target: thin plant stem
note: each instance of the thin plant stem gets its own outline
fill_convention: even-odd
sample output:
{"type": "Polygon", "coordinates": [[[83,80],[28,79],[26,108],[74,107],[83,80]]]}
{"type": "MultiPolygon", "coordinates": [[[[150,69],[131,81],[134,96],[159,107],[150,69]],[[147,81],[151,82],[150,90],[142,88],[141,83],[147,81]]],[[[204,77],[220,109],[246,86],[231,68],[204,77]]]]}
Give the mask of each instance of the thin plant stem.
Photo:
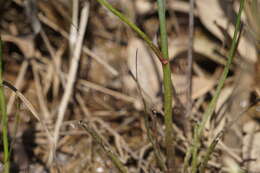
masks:
{"type": "Polygon", "coordinates": [[[92,137],[95,142],[100,145],[105,153],[113,163],[119,171],[119,172],[124,173],[128,173],[128,170],[121,161],[117,155],[113,152],[111,148],[95,130],[91,127],[90,126],[88,122],[84,121],[79,121],[78,125],[86,130],[92,137]]]}
{"type": "MultiPolygon", "coordinates": [[[[15,124],[14,129],[14,133],[12,134],[13,138],[10,144],[10,149],[9,153],[11,153],[8,155],[12,155],[13,147],[15,143],[17,138],[16,136],[19,129],[20,121],[19,111],[20,109],[20,103],[17,103],[17,109],[16,109],[17,111],[15,113],[15,117],[14,126],[15,124]]],[[[18,100],[19,102],[21,101],[19,100],[18,100]]]]}
{"type": "Polygon", "coordinates": [[[188,148],[188,151],[187,149],[186,154],[184,160],[182,171],[182,173],[186,173],[189,165],[189,161],[191,157],[192,148],[188,148]]]}
{"type": "Polygon", "coordinates": [[[238,42],[238,36],[240,29],[241,25],[241,14],[244,7],[244,1],[246,0],[240,0],[240,6],[238,16],[236,21],[236,25],[234,35],[232,41],[231,49],[230,50],[228,56],[228,60],[223,72],[220,79],[217,87],[216,92],[210,103],[210,104],[207,110],[204,114],[202,122],[200,126],[199,127],[198,132],[200,135],[199,135],[200,137],[202,133],[205,127],[205,125],[207,121],[211,116],[214,111],[216,104],[217,101],[219,97],[221,89],[223,88],[225,81],[229,72],[230,67],[236,50],[238,42]]]}
{"type": "Polygon", "coordinates": [[[199,169],[200,171],[198,172],[203,173],[204,173],[208,162],[210,159],[210,157],[214,151],[216,146],[223,135],[223,131],[220,132],[222,133],[218,133],[218,134],[213,140],[209,146],[204,157],[202,161],[199,169]]]}
{"type": "Polygon", "coordinates": [[[9,159],[10,157],[9,150],[8,131],[8,118],[6,110],[6,106],[5,99],[3,83],[2,72],[2,63],[3,55],[2,51],[3,49],[1,37],[0,38],[0,108],[1,116],[2,134],[3,139],[4,155],[4,173],[9,173],[10,166],[10,162],[9,159]]]}
{"type": "MultiPolygon", "coordinates": [[[[147,135],[150,142],[151,143],[154,150],[155,156],[157,163],[161,169],[165,172],[166,170],[165,162],[163,160],[159,145],[158,144],[156,140],[156,136],[153,135],[150,128],[149,118],[149,114],[147,108],[146,109],[144,117],[145,123],[145,127],[147,131],[147,135]]],[[[147,107],[146,103],[144,103],[145,107],[147,107]]],[[[151,123],[155,123],[157,122],[153,122],[151,123]]],[[[151,120],[154,121],[156,120],[151,120]]],[[[154,128],[153,126],[152,128],[154,128]]]]}
{"type": "Polygon", "coordinates": [[[206,111],[203,115],[203,117],[201,123],[199,124],[194,137],[192,153],[192,173],[196,173],[197,172],[197,168],[198,150],[200,145],[200,141],[205,125],[208,120],[212,115],[215,109],[218,98],[223,87],[226,79],[229,72],[230,67],[238,45],[239,39],[239,33],[241,26],[241,15],[244,8],[244,4],[245,0],[240,0],[240,5],[238,15],[236,21],[235,31],[233,37],[231,46],[230,50],[228,54],[228,59],[223,72],[218,83],[218,85],[215,93],[206,111]]]}
{"type": "Polygon", "coordinates": [[[156,136],[152,134],[151,129],[156,129],[156,125],[155,118],[153,118],[153,115],[150,115],[151,110],[149,110],[148,105],[145,99],[144,98],[143,94],[143,90],[138,81],[138,75],[137,68],[138,64],[137,62],[138,58],[137,53],[138,55],[138,50],[137,48],[136,55],[136,65],[135,63],[136,70],[135,75],[136,73],[136,77],[131,73],[130,72],[131,76],[136,83],[144,106],[144,116],[145,126],[147,133],[146,131],[149,140],[152,145],[153,149],[154,149],[155,157],[157,161],[157,163],[161,169],[162,170],[165,172],[166,170],[166,166],[163,160],[161,151],[157,141],[156,136]],[[152,126],[150,129],[149,116],[151,116],[152,122],[152,126]]]}
{"type": "Polygon", "coordinates": [[[120,12],[116,9],[110,4],[105,0],[97,0],[99,3],[109,9],[112,13],[118,17],[132,29],[144,40],[153,51],[156,55],[162,64],[167,64],[168,62],[168,60],[166,59],[164,59],[164,57],[160,50],[145,33],[136,25],[132,22],[120,12]]]}
{"type": "Polygon", "coordinates": [[[166,28],[165,9],[165,1],[159,0],[158,1],[158,10],[160,23],[161,41],[161,45],[162,51],[155,45],[153,43],[149,37],[133,23],[125,17],[122,13],[117,10],[110,4],[105,0],[97,0],[99,3],[107,8],[114,14],[117,16],[125,23],[131,28],[144,40],[157,56],[163,66],[164,99],[165,122],[166,128],[166,132],[165,139],[167,154],[167,161],[170,172],[172,172],[174,165],[174,156],[173,139],[172,116],[172,96],[173,90],[172,92],[173,86],[172,88],[171,73],[170,66],[168,62],[169,61],[168,54],[168,48],[166,28]]]}
{"type": "MultiPolygon", "coordinates": [[[[172,120],[172,97],[173,93],[172,89],[171,72],[169,63],[164,65],[163,66],[163,77],[164,97],[164,108],[165,134],[166,154],[167,165],[169,173],[173,172],[173,170],[175,166],[174,161],[175,156],[174,145],[173,133],[172,120]]],[[[168,42],[166,26],[165,7],[165,0],[157,0],[158,7],[158,11],[160,27],[160,32],[161,50],[164,58],[168,61],[169,58],[168,53],[168,42]]]]}
{"type": "Polygon", "coordinates": [[[194,1],[196,0],[190,0],[189,20],[189,35],[188,52],[188,61],[187,78],[187,102],[186,113],[186,117],[191,115],[192,105],[192,73],[193,55],[193,49],[194,31],[194,1]]]}
{"type": "Polygon", "coordinates": [[[236,116],[233,121],[230,122],[226,124],[224,128],[215,136],[213,140],[209,146],[203,159],[201,162],[200,167],[200,173],[204,173],[208,162],[210,159],[211,154],[214,152],[216,146],[226,132],[230,130],[235,123],[240,119],[241,119],[243,115],[247,115],[246,113],[247,111],[258,103],[260,102],[260,98],[254,100],[248,107],[237,115],[236,116]]]}

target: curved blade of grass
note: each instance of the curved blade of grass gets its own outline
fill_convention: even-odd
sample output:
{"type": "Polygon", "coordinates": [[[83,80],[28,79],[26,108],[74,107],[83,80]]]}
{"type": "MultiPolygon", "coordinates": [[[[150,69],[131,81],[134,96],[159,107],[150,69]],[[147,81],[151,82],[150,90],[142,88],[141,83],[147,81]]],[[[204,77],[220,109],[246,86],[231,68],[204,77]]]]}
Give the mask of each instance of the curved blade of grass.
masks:
{"type": "Polygon", "coordinates": [[[2,134],[3,139],[4,153],[4,173],[9,173],[10,166],[9,155],[10,155],[9,150],[8,133],[8,118],[6,110],[6,107],[5,98],[3,85],[2,70],[2,46],[2,41],[0,36],[0,108],[1,116],[2,134]]]}
{"type": "Polygon", "coordinates": [[[42,121],[36,110],[27,98],[16,88],[11,84],[9,82],[5,81],[3,81],[2,84],[3,85],[10,89],[14,92],[15,92],[16,96],[18,96],[18,97],[25,105],[30,111],[34,117],[38,120],[46,132],[49,140],[52,141],[53,139],[53,137],[47,127],[47,126],[43,120],[42,121]]]}
{"type": "Polygon", "coordinates": [[[192,173],[196,173],[197,171],[197,164],[198,150],[200,145],[200,141],[204,128],[205,130],[205,125],[208,120],[212,115],[215,109],[218,98],[223,87],[226,79],[229,72],[230,67],[232,63],[233,58],[237,48],[239,39],[239,33],[241,26],[241,15],[244,8],[244,4],[245,0],[240,0],[240,5],[238,15],[236,21],[235,31],[232,40],[232,42],[230,50],[228,54],[228,60],[217,86],[216,92],[211,101],[208,108],[204,114],[203,115],[202,122],[198,125],[198,129],[196,133],[193,141],[192,158],[192,173]]]}
{"type": "Polygon", "coordinates": [[[104,6],[108,9],[115,15],[118,17],[131,28],[144,40],[157,56],[161,63],[163,64],[167,64],[168,62],[168,60],[164,59],[164,57],[163,55],[157,46],[153,44],[153,43],[149,37],[136,25],[132,22],[125,16],[105,0],[97,0],[100,4],[104,6]]]}

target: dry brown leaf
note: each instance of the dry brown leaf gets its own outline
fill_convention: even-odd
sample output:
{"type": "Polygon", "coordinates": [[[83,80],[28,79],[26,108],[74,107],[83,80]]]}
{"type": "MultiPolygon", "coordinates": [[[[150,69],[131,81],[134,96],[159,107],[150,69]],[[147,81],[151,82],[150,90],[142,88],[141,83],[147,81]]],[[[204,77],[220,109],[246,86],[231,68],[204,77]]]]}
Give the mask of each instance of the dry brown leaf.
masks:
{"type": "Polygon", "coordinates": [[[243,159],[247,160],[249,159],[253,159],[247,163],[248,169],[248,171],[253,172],[260,172],[260,142],[259,144],[260,134],[259,130],[260,128],[259,123],[258,123],[254,121],[250,121],[244,125],[244,131],[246,134],[243,138],[243,159]]]}
{"type": "Polygon", "coordinates": [[[145,0],[137,0],[139,1],[135,1],[135,5],[136,9],[139,14],[144,14],[149,12],[152,8],[152,3],[149,2],[145,0]]]}
{"type": "MultiPolygon", "coordinates": [[[[234,31],[234,27],[231,23],[229,26],[229,20],[226,16],[225,13],[221,7],[220,2],[226,5],[226,6],[230,5],[228,1],[212,0],[211,1],[205,0],[197,0],[196,3],[198,11],[198,15],[201,21],[206,28],[218,38],[224,41],[225,37],[218,26],[217,25],[221,26],[223,28],[228,28],[228,32],[230,37],[232,38],[234,31]]],[[[250,61],[255,62],[257,58],[257,55],[256,50],[252,43],[249,41],[243,36],[242,36],[239,43],[238,48],[239,53],[245,58],[250,61]]],[[[229,14],[230,12],[230,8],[228,12],[229,14]]]]}
{"type": "Polygon", "coordinates": [[[237,173],[242,171],[240,167],[237,162],[233,159],[229,157],[224,157],[223,161],[227,168],[228,172],[233,173],[237,173]]]}
{"type": "MultiPolygon", "coordinates": [[[[192,86],[193,86],[192,91],[193,89],[192,98],[192,99],[196,99],[204,95],[205,94],[213,88],[215,83],[214,80],[212,80],[202,77],[193,77],[193,81],[192,86]]],[[[181,97],[180,97],[183,102],[186,98],[186,94],[187,80],[185,75],[179,75],[175,74],[172,78],[172,80],[178,94],[180,94],[181,97]]]]}
{"type": "Polygon", "coordinates": [[[215,111],[218,112],[222,105],[225,104],[225,103],[230,96],[231,96],[232,92],[234,89],[233,87],[226,87],[222,89],[218,100],[217,102],[215,111]]]}
{"type": "MultiPolygon", "coordinates": [[[[190,8],[189,3],[189,2],[178,0],[176,1],[168,1],[166,5],[166,8],[170,10],[177,11],[175,12],[189,13],[190,8]]],[[[137,0],[139,1],[135,1],[135,7],[138,13],[142,15],[149,13],[151,13],[151,11],[155,11],[154,12],[157,10],[157,6],[146,0],[137,0]]],[[[195,7],[194,11],[194,15],[197,16],[197,10],[195,7]]]]}
{"type": "MultiPolygon", "coordinates": [[[[190,7],[189,2],[183,1],[169,1],[169,4],[166,6],[169,6],[169,8],[175,10],[173,11],[177,11],[185,13],[189,13],[190,7]]],[[[194,11],[194,15],[197,16],[197,10],[195,7],[194,11]]]]}
{"type": "MultiPolygon", "coordinates": [[[[158,93],[159,93],[161,89],[160,85],[160,81],[162,78],[162,72],[160,62],[159,63],[157,59],[151,59],[153,58],[149,53],[143,42],[140,39],[134,38],[130,40],[129,39],[128,50],[127,48],[128,60],[128,66],[130,70],[136,78],[136,51],[138,51],[137,58],[137,76],[138,82],[140,86],[145,93],[145,99],[154,101],[158,100],[158,93]],[[158,74],[157,72],[158,69],[158,74]]],[[[130,91],[136,90],[136,86],[134,81],[132,80],[125,80],[126,84],[126,85],[130,91]]]]}
{"type": "MultiPolygon", "coordinates": [[[[208,39],[202,32],[198,31],[195,32],[194,41],[194,52],[204,55],[207,58],[219,64],[224,65],[226,61],[222,57],[215,53],[214,52],[215,49],[219,48],[219,45],[218,45],[214,42],[208,39]]],[[[169,45],[169,54],[171,58],[172,58],[183,52],[187,51],[188,45],[188,37],[186,34],[182,34],[177,37],[170,38],[169,45]]]]}
{"type": "Polygon", "coordinates": [[[7,42],[11,42],[17,45],[20,49],[24,55],[25,57],[29,58],[34,56],[35,52],[34,44],[33,40],[33,36],[32,35],[25,37],[18,37],[7,34],[2,34],[1,37],[3,41],[7,42]]]}

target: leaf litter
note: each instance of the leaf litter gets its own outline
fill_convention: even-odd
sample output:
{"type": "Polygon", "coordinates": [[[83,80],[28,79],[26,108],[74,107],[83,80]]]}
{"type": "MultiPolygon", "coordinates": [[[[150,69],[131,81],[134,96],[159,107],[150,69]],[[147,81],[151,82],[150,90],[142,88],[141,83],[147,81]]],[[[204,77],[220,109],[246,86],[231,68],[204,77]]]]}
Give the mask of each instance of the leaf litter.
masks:
{"type": "MultiPolygon", "coordinates": [[[[23,104],[30,105],[32,112],[13,106],[17,101],[11,92],[7,91],[7,97],[10,117],[18,112],[21,119],[19,126],[22,126],[18,140],[23,141],[18,143],[13,152],[12,169],[19,172],[25,167],[31,172],[43,172],[47,170],[51,172],[110,172],[117,172],[116,168],[98,144],[82,129],[74,125],[80,120],[88,121],[93,129],[105,140],[111,151],[117,155],[130,172],[161,172],[155,161],[154,152],[146,133],[143,116],[144,111],[137,85],[130,75],[129,70],[135,75],[137,69],[138,82],[145,94],[144,98],[156,111],[156,137],[163,154],[165,148],[163,140],[164,130],[162,108],[162,74],[160,64],[153,54],[135,34],[106,10],[98,5],[95,1],[91,1],[89,11],[90,15],[85,34],[75,80],[74,89],[68,103],[60,129],[53,162],[48,165],[52,141],[48,139],[48,132],[53,135],[55,125],[62,96],[66,89],[68,73],[71,63],[71,54],[68,43],[71,34],[70,27],[80,29],[73,24],[71,15],[74,10],[69,1],[59,0],[49,2],[42,0],[30,2],[37,3],[32,6],[26,6],[23,0],[6,1],[0,2],[2,11],[0,24],[1,36],[5,44],[4,51],[4,80],[15,86],[26,100],[23,104]],[[38,8],[30,11],[36,19],[28,18],[25,8],[38,8]],[[21,163],[21,158],[26,158],[26,162],[21,163]],[[31,114],[40,118],[32,118],[31,114]],[[19,149],[24,152],[15,152],[19,149]]],[[[187,118],[183,118],[185,110],[177,104],[185,105],[187,101],[186,92],[188,87],[186,83],[188,40],[188,1],[167,1],[169,45],[173,84],[180,102],[174,101],[174,125],[176,138],[177,163],[182,167],[184,156],[191,141],[182,127],[180,121],[188,121],[192,129],[196,121],[199,121],[215,91],[217,81],[224,66],[229,45],[228,39],[234,30],[233,21],[237,0],[233,4],[226,1],[210,1],[196,0],[195,17],[194,54],[192,99],[193,103],[192,114],[187,118]]],[[[243,18],[245,27],[232,68],[223,90],[214,115],[207,125],[201,150],[203,154],[215,136],[230,122],[235,123],[224,135],[211,157],[206,168],[206,172],[228,172],[232,170],[244,170],[255,173],[260,172],[259,135],[259,104],[245,111],[259,96],[259,47],[258,28],[254,10],[248,11],[257,0],[247,1],[247,10],[243,18]],[[243,112],[240,119],[235,118],[243,112]]],[[[125,13],[152,38],[156,38],[158,30],[156,7],[154,2],[143,0],[124,3],[112,1],[113,5],[125,13]]],[[[84,1],[78,1],[78,17],[84,5],[84,1]]],[[[16,123],[10,119],[10,124],[16,123]]],[[[11,141],[16,136],[10,136],[11,141]]]]}

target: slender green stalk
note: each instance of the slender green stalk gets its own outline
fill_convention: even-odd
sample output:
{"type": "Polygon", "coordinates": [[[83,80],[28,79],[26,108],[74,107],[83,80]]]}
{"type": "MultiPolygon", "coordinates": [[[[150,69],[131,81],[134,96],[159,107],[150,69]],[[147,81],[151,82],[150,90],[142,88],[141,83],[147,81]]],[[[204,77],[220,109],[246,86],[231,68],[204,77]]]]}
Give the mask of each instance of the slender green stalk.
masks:
{"type": "Polygon", "coordinates": [[[166,135],[165,139],[167,154],[167,162],[169,170],[168,172],[172,172],[174,165],[174,154],[173,139],[172,116],[172,89],[171,72],[170,67],[168,61],[168,45],[166,28],[165,13],[165,4],[164,0],[158,0],[158,9],[160,24],[161,40],[161,44],[162,52],[160,51],[158,47],[153,44],[153,43],[145,33],[138,28],[135,24],[130,21],[121,13],[113,7],[105,0],[97,0],[99,3],[107,8],[114,14],[117,16],[125,23],[137,33],[148,45],[154,52],[163,65],[163,71],[164,79],[163,77],[164,89],[164,107],[165,115],[166,135]]]}
{"type": "Polygon", "coordinates": [[[161,63],[163,64],[167,64],[168,62],[167,60],[162,57],[164,57],[163,55],[157,46],[153,44],[152,40],[136,25],[132,22],[120,12],[114,8],[114,7],[105,0],[97,0],[99,3],[107,8],[114,14],[118,17],[131,28],[144,40],[157,56],[161,63]]]}
{"type": "Polygon", "coordinates": [[[196,162],[198,155],[198,149],[200,145],[200,141],[205,125],[208,120],[212,115],[215,109],[217,101],[219,97],[221,91],[224,85],[226,79],[229,72],[230,67],[232,63],[233,58],[237,48],[239,39],[239,33],[241,26],[241,15],[244,8],[244,4],[245,0],[240,0],[240,6],[238,14],[236,21],[235,31],[233,37],[231,46],[230,50],[228,54],[228,60],[217,86],[216,92],[211,101],[208,108],[204,114],[203,117],[202,122],[198,125],[198,129],[195,135],[193,143],[192,156],[192,165],[194,166],[192,172],[192,173],[196,173],[197,171],[197,166],[196,162]]]}
{"type": "MultiPolygon", "coordinates": [[[[166,135],[165,133],[166,152],[167,162],[168,172],[173,172],[174,166],[174,158],[175,158],[173,134],[172,119],[172,96],[173,92],[172,89],[171,72],[169,63],[164,65],[163,66],[163,76],[164,96],[164,107],[165,130],[166,135]]],[[[166,27],[165,6],[165,0],[157,0],[158,7],[158,11],[160,27],[161,50],[164,58],[168,61],[169,58],[168,53],[168,41],[166,27]]]]}
{"type": "Polygon", "coordinates": [[[9,158],[9,151],[8,134],[8,119],[6,110],[6,106],[4,92],[3,82],[2,73],[2,41],[0,36],[0,108],[1,116],[2,134],[3,139],[4,153],[4,173],[9,173],[10,165],[9,158]]]}
{"type": "Polygon", "coordinates": [[[231,66],[238,43],[238,37],[241,25],[241,14],[244,7],[244,4],[245,0],[240,0],[240,6],[238,16],[236,22],[235,32],[234,33],[230,50],[228,56],[228,60],[223,72],[220,79],[217,87],[216,92],[210,103],[210,104],[206,112],[204,113],[203,120],[200,126],[199,127],[198,132],[201,136],[201,134],[204,129],[206,123],[213,113],[222,88],[223,88],[225,81],[229,72],[230,66],[231,66]]]}
{"type": "Polygon", "coordinates": [[[205,172],[205,169],[209,160],[210,160],[210,157],[214,151],[216,146],[223,135],[224,132],[222,130],[213,140],[208,148],[204,157],[202,161],[199,169],[200,171],[198,172],[203,173],[205,172]]]}

